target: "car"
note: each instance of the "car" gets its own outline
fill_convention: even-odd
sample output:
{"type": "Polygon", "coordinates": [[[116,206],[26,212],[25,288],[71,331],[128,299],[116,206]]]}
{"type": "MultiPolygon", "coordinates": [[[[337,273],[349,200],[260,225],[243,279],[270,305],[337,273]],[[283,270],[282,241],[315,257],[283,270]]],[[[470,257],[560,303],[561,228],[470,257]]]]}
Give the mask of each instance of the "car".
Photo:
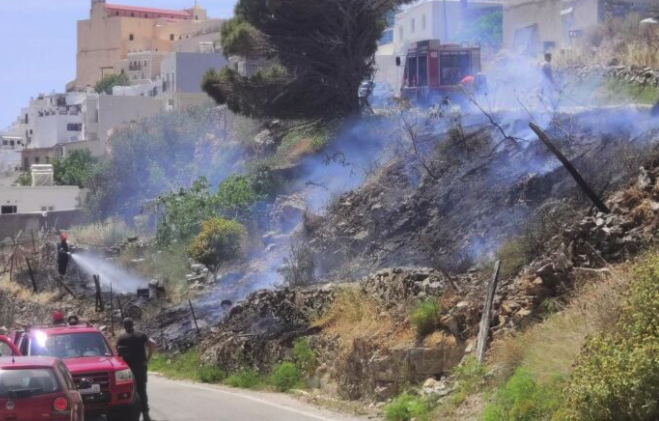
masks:
{"type": "Polygon", "coordinates": [[[16,421],[85,421],[84,404],[81,395],[77,389],[71,374],[64,363],[60,359],[49,357],[28,357],[13,356],[9,357],[0,357],[0,419],[16,421]]]}
{"type": "Polygon", "coordinates": [[[122,360],[101,331],[90,324],[82,323],[77,325],[41,326],[25,327],[21,332],[14,334],[19,351],[25,356],[46,356],[60,358],[71,372],[75,382],[79,387],[85,406],[85,411],[89,419],[103,415],[110,421],[138,421],[140,417],[140,405],[131,370],[127,364],[122,360]],[[84,379],[89,382],[89,387],[82,387],[84,379]]]}

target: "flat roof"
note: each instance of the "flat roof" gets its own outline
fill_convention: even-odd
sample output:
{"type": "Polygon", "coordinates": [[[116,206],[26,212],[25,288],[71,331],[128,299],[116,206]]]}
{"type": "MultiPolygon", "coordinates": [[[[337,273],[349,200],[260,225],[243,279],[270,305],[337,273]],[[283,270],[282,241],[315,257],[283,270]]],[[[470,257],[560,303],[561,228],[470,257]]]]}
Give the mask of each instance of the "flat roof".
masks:
{"type": "Polygon", "coordinates": [[[115,10],[143,13],[161,14],[164,15],[177,16],[183,18],[191,18],[191,14],[184,10],[178,10],[162,9],[143,7],[112,4],[106,4],[106,10],[115,10]]]}

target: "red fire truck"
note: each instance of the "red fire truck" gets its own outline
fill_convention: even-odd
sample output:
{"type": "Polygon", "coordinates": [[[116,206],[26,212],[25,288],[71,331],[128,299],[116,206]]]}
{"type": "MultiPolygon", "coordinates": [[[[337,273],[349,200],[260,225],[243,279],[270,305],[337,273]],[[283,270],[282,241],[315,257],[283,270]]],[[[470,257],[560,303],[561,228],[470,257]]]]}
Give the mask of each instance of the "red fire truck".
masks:
{"type": "Polygon", "coordinates": [[[441,44],[439,40],[427,40],[410,44],[403,63],[401,57],[396,58],[396,66],[404,66],[404,74],[400,97],[422,103],[435,103],[448,98],[454,101],[459,101],[465,83],[471,84],[475,90],[481,88],[485,82],[481,73],[481,49],[479,45],[459,44],[441,44]]]}

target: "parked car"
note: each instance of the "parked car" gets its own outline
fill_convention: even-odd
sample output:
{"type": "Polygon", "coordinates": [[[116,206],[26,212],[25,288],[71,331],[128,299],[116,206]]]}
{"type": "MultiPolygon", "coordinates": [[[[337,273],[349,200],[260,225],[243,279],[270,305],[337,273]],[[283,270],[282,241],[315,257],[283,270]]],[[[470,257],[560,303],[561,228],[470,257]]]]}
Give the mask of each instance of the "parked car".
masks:
{"type": "Polygon", "coordinates": [[[360,85],[358,94],[361,100],[366,100],[371,107],[380,108],[389,105],[393,102],[395,94],[391,84],[384,82],[365,81],[360,85]]]}
{"type": "Polygon", "coordinates": [[[84,421],[85,414],[83,400],[66,365],[59,359],[47,357],[13,357],[0,357],[0,419],[15,421],[84,421]]]}
{"type": "Polygon", "coordinates": [[[134,384],[132,372],[128,366],[118,355],[101,331],[91,325],[85,323],[77,325],[27,327],[23,331],[14,333],[19,350],[23,356],[46,356],[60,358],[70,371],[83,399],[86,414],[89,419],[104,414],[108,421],[138,421],[140,417],[140,403],[134,384]],[[89,381],[88,386],[83,380],[89,381]]]}

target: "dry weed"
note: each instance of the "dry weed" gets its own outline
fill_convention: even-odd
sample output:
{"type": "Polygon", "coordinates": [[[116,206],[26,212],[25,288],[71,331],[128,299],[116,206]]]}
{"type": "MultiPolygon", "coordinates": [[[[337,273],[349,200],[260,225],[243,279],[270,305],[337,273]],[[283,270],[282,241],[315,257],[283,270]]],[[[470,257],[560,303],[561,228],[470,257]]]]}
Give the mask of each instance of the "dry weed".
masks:
{"type": "Polygon", "coordinates": [[[628,282],[623,270],[610,268],[603,270],[578,270],[577,290],[575,296],[563,311],[550,316],[543,322],[535,325],[521,333],[504,338],[494,343],[490,357],[491,361],[497,368],[502,378],[506,378],[518,367],[523,365],[541,381],[548,381],[558,375],[567,377],[572,371],[572,365],[579,354],[588,336],[611,327],[619,316],[619,309],[623,293],[628,282]]]}
{"type": "Polygon", "coordinates": [[[87,225],[73,227],[67,231],[70,240],[75,243],[93,247],[110,247],[133,236],[137,235],[136,231],[128,226],[124,221],[107,220],[109,221],[95,223],[87,225]]]}
{"type": "Polygon", "coordinates": [[[325,334],[337,337],[342,349],[347,350],[356,339],[369,338],[377,338],[377,343],[383,346],[392,346],[414,342],[414,333],[408,324],[396,322],[389,313],[380,310],[378,304],[374,299],[369,297],[357,286],[350,285],[342,288],[338,291],[335,299],[329,310],[313,324],[322,328],[325,334]]]}

